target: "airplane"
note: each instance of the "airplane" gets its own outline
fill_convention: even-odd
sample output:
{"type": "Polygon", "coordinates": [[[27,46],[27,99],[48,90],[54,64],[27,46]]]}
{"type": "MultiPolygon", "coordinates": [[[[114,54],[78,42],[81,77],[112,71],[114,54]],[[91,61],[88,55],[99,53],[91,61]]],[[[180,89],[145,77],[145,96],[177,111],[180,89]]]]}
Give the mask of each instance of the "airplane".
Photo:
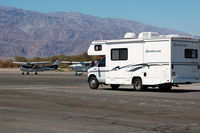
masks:
{"type": "Polygon", "coordinates": [[[83,62],[73,61],[61,61],[61,63],[69,64],[69,68],[71,68],[74,72],[75,70],[75,74],[73,75],[77,76],[82,75],[83,72],[87,72],[88,69],[93,66],[98,62],[96,61],[87,61],[83,62]]]}
{"type": "Polygon", "coordinates": [[[50,61],[36,62],[14,62],[12,63],[20,65],[20,70],[22,71],[22,75],[24,75],[25,71],[26,72],[28,76],[30,72],[35,72],[35,75],[39,74],[36,72],[50,71],[58,69],[58,64],[59,66],[60,62],[61,61],[57,60],[52,64],[54,65],[48,66],[40,66],[42,65],[51,63],[50,61]]]}

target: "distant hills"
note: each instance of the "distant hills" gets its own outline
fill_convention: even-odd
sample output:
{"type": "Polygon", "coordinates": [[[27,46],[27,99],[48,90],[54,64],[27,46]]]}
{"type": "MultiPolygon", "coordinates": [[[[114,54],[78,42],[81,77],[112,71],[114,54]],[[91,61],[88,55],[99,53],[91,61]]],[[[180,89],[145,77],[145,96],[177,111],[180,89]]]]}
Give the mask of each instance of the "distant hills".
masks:
{"type": "Polygon", "coordinates": [[[93,40],[106,39],[119,39],[123,37],[126,32],[134,32],[137,34],[141,32],[148,31],[154,31],[160,34],[170,34],[189,35],[189,34],[175,30],[159,28],[154,26],[146,25],[139,22],[119,19],[103,18],[87,15],[79,13],[59,12],[51,13],[47,14],[38,12],[19,9],[10,7],[6,7],[0,6],[0,57],[9,58],[17,56],[33,57],[37,56],[42,57],[48,57],[54,55],[62,54],[73,55],[80,54],[86,51],[93,40]]]}

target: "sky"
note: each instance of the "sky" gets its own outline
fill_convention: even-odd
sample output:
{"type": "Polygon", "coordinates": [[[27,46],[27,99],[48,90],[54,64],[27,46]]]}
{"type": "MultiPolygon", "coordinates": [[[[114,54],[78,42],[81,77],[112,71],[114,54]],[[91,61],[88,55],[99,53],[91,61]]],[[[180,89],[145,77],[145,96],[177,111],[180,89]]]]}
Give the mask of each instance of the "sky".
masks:
{"type": "Polygon", "coordinates": [[[157,27],[173,29],[189,33],[193,35],[197,35],[200,36],[200,0],[0,0],[0,6],[7,6],[19,8],[29,10],[34,10],[39,11],[44,13],[55,12],[78,12],[103,18],[117,18],[137,21],[149,25],[157,26],[157,27]]]}

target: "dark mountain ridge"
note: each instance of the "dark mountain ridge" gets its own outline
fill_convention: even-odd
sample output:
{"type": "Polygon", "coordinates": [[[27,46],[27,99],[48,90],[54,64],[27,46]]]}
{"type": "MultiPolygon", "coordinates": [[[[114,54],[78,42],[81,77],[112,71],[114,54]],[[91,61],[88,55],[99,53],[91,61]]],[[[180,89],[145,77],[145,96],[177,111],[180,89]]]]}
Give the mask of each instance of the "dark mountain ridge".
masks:
{"type": "Polygon", "coordinates": [[[35,11],[29,11],[15,8],[11,7],[4,7],[0,6],[0,57],[13,58],[11,57],[20,56],[33,57],[37,56],[44,57],[48,57],[53,55],[64,54],[73,55],[80,54],[86,51],[93,40],[106,39],[119,39],[123,37],[126,32],[134,32],[138,34],[145,31],[152,31],[157,32],[160,34],[170,34],[189,35],[189,34],[175,30],[159,28],[154,26],[146,25],[135,21],[123,20],[121,19],[103,18],[87,15],[79,13],[60,12],[50,13],[46,14],[35,11]]]}

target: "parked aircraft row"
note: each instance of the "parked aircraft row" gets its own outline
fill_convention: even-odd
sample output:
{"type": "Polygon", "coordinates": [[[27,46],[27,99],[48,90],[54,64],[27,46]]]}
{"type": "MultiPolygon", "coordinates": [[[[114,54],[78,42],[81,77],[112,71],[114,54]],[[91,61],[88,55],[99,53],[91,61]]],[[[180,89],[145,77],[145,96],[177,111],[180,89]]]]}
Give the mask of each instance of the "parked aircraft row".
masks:
{"type": "Polygon", "coordinates": [[[69,64],[70,65],[69,68],[73,70],[74,72],[75,70],[75,76],[81,75],[83,71],[84,72],[87,72],[87,70],[96,64],[97,64],[97,61],[87,61],[83,62],[71,61],[61,61],[61,63],[69,64]]]}
{"type": "Polygon", "coordinates": [[[39,73],[37,72],[50,71],[57,70],[60,63],[69,64],[69,68],[73,70],[74,72],[75,70],[75,76],[81,75],[83,71],[84,72],[87,72],[87,70],[96,64],[97,64],[97,61],[87,61],[83,62],[71,61],[61,61],[57,60],[52,64],[54,65],[48,66],[44,66],[51,63],[50,61],[34,62],[14,62],[12,63],[17,64],[21,67],[19,68],[22,72],[22,76],[23,75],[26,73],[28,76],[30,72],[34,72],[36,76],[39,73]]]}

